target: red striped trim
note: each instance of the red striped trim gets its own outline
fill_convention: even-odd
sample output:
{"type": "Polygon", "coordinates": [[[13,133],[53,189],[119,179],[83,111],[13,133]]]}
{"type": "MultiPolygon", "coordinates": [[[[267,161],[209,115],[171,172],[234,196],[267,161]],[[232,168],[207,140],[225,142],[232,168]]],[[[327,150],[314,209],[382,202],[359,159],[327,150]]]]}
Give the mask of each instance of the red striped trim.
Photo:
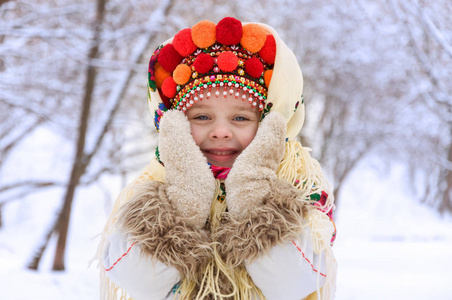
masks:
{"type": "Polygon", "coordinates": [[[314,271],[320,274],[321,276],[326,277],[326,275],[320,272],[316,269],[315,269],[313,264],[311,262],[305,255],[303,251],[301,249],[295,242],[296,241],[292,241],[293,244],[296,248],[302,255],[305,260],[305,261],[309,263],[313,271],[314,271]]]}
{"type": "Polygon", "coordinates": [[[121,255],[121,257],[116,260],[111,267],[107,269],[108,268],[104,268],[107,272],[113,269],[119,261],[121,261],[124,257],[128,255],[128,254],[132,248],[136,243],[136,242],[134,243],[129,247],[125,253],[121,255]]]}

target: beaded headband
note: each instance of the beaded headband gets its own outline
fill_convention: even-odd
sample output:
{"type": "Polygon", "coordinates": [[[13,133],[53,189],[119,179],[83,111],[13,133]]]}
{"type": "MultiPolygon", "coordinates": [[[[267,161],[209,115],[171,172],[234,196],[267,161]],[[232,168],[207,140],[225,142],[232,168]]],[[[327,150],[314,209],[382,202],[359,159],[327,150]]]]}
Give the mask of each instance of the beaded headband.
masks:
{"type": "Polygon", "coordinates": [[[154,92],[157,90],[166,108],[185,111],[198,101],[204,99],[204,90],[208,89],[206,98],[210,97],[214,88],[216,97],[220,96],[220,89],[223,88],[223,96],[227,97],[228,93],[244,101],[248,100],[253,107],[258,107],[260,111],[264,108],[267,97],[267,90],[271,80],[276,52],[276,45],[275,38],[264,28],[256,24],[248,24],[244,25],[238,20],[227,16],[217,24],[209,21],[202,21],[190,28],[183,29],[174,36],[171,43],[159,46],[154,52],[150,60],[148,74],[148,97],[150,101],[150,91],[154,92]]]}

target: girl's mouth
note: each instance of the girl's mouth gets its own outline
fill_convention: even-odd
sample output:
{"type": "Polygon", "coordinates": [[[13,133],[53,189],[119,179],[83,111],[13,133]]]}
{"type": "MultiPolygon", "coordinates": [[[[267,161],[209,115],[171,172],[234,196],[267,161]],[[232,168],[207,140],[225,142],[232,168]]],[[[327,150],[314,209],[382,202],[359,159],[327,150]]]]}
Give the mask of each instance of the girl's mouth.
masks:
{"type": "Polygon", "coordinates": [[[235,153],[236,151],[231,150],[221,151],[212,150],[210,151],[205,151],[214,155],[219,155],[221,156],[226,155],[230,155],[235,153]]]}
{"type": "Polygon", "coordinates": [[[206,157],[209,162],[210,163],[217,166],[224,167],[231,167],[234,162],[236,158],[240,153],[240,151],[231,149],[207,149],[202,151],[206,157]]]}

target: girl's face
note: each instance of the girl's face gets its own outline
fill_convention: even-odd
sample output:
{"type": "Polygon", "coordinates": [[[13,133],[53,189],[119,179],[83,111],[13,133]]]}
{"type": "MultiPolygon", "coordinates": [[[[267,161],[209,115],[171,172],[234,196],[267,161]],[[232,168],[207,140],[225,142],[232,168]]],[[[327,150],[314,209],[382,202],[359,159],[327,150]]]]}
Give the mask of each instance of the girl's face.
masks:
{"type": "Polygon", "coordinates": [[[248,101],[244,101],[237,99],[232,95],[228,95],[226,99],[222,96],[217,98],[213,96],[209,99],[205,99],[194,104],[186,113],[186,115],[191,125],[191,133],[196,143],[206,157],[209,163],[216,166],[231,168],[235,160],[240,154],[251,142],[256,134],[261,114],[257,108],[252,108],[248,101]]]}

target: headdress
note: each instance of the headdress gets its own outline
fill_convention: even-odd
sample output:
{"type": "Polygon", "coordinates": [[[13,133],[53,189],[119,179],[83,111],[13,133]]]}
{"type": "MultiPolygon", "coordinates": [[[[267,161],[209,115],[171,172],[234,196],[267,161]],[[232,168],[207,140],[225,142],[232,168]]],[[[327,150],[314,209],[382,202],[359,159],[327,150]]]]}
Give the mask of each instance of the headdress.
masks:
{"type": "MultiPolygon", "coordinates": [[[[271,94],[271,83],[275,75],[275,71],[287,81],[300,82],[296,88],[295,99],[291,113],[279,111],[289,120],[302,103],[302,76],[296,60],[293,54],[279,38],[272,28],[264,24],[252,23],[242,23],[238,20],[228,16],[216,24],[207,20],[199,22],[191,28],[187,28],[180,31],[171,39],[159,46],[154,52],[149,62],[148,77],[148,97],[150,108],[154,113],[154,122],[158,131],[160,118],[167,109],[177,109],[185,111],[195,103],[213,95],[217,97],[230,94],[244,101],[248,101],[253,107],[257,107],[265,115],[273,108],[275,99],[268,99],[271,94]],[[291,63],[283,63],[287,58],[288,53],[291,63]]],[[[296,122],[301,123],[295,135],[301,127],[305,110],[301,109],[296,122]]]]}

